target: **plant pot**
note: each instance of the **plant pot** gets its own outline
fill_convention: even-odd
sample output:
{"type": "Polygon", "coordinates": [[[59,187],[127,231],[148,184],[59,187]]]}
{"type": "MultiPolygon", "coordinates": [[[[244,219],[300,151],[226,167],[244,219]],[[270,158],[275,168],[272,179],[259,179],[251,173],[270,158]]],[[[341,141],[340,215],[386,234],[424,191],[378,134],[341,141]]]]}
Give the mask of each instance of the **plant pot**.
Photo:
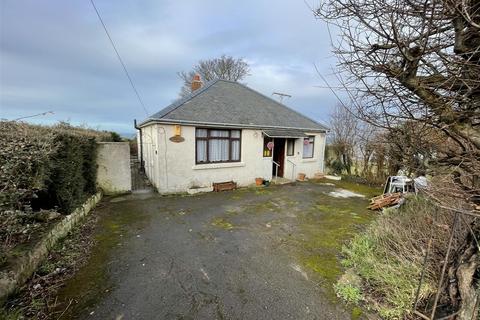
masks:
{"type": "Polygon", "coordinates": [[[304,181],[306,177],[306,174],[302,173],[298,173],[298,178],[296,178],[300,181],[304,181]]]}
{"type": "Polygon", "coordinates": [[[257,186],[261,186],[262,185],[264,180],[262,179],[264,178],[257,178],[256,177],[255,182],[257,186]]]}

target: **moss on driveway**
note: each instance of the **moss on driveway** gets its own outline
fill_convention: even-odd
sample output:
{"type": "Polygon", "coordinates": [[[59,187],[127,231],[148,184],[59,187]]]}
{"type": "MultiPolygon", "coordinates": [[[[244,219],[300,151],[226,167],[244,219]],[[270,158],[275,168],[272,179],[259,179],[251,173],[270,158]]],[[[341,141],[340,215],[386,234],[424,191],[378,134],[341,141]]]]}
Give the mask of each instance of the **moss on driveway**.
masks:
{"type": "Polygon", "coordinates": [[[328,180],[262,188],[241,189],[233,192],[213,193],[191,196],[174,196],[164,197],[157,195],[127,196],[111,199],[99,208],[101,227],[98,232],[99,246],[93,250],[90,263],[71,280],[61,292],[59,299],[66,301],[76,300],[67,313],[67,317],[97,319],[121,317],[126,318],[159,318],[172,319],[185,318],[208,319],[257,318],[288,319],[347,319],[358,316],[358,310],[350,310],[338,301],[333,292],[333,285],[342,272],[338,257],[342,244],[367,225],[375,216],[366,209],[369,196],[379,190],[341,183],[341,187],[366,194],[366,197],[336,198],[330,194],[339,189],[328,180]]]}

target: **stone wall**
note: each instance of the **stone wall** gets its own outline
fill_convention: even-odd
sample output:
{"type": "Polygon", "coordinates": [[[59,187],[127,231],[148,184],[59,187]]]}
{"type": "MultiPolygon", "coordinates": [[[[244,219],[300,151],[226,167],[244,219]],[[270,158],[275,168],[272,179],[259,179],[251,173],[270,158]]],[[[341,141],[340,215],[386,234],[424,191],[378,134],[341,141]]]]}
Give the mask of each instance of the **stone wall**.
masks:
{"type": "Polygon", "coordinates": [[[47,234],[26,254],[19,258],[10,269],[0,273],[0,304],[11,294],[27,280],[37,268],[47,255],[49,251],[55,244],[58,240],[66,236],[67,234],[79,220],[89,213],[102,198],[102,194],[100,192],[87,200],[84,204],[69,215],[65,216],[62,221],[56,224],[51,231],[47,234]]]}
{"type": "Polygon", "coordinates": [[[98,151],[97,162],[98,166],[97,179],[97,183],[106,195],[130,192],[132,189],[131,178],[130,155],[130,148],[128,142],[100,142],[98,145],[98,151]]]}

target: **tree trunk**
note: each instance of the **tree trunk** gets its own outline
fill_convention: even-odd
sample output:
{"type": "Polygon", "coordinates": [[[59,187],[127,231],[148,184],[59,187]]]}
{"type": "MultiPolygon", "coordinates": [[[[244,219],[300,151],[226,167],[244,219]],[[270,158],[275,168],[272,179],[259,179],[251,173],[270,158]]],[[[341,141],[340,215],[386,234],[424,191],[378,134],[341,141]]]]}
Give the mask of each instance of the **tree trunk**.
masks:
{"type": "MultiPolygon", "coordinates": [[[[480,299],[476,287],[479,285],[475,283],[475,273],[479,271],[480,265],[480,256],[474,235],[470,232],[465,240],[465,244],[459,249],[457,256],[449,270],[449,280],[448,291],[451,302],[454,307],[458,307],[459,306],[457,318],[459,320],[467,320],[478,319],[479,315],[478,304],[478,299],[480,299]]],[[[472,223],[472,229],[478,239],[479,234],[480,236],[479,224],[472,223]]]]}

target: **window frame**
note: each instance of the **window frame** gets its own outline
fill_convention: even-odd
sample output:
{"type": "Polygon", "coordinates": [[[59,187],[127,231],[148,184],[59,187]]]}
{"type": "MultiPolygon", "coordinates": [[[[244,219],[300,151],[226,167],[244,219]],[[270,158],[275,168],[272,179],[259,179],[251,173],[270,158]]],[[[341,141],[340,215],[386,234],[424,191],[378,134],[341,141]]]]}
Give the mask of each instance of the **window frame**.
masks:
{"type": "Polygon", "coordinates": [[[305,159],[310,159],[314,158],[315,144],[315,136],[309,136],[303,139],[303,143],[302,158],[305,159]],[[310,144],[312,144],[312,155],[307,157],[304,153],[305,143],[304,144],[305,139],[309,139],[309,145],[310,144]],[[312,139],[312,141],[310,141],[311,137],[312,139]]]}
{"type": "Polygon", "coordinates": [[[286,141],[286,156],[294,156],[295,154],[295,140],[297,139],[291,138],[287,138],[286,141]],[[290,142],[292,146],[292,151],[290,154],[288,148],[290,142]]]}
{"type": "Polygon", "coordinates": [[[197,165],[206,164],[231,163],[241,162],[242,140],[242,129],[219,128],[197,127],[195,129],[195,162],[197,165]],[[229,140],[229,154],[228,156],[229,160],[223,161],[210,161],[209,154],[209,142],[212,140],[229,140]],[[206,141],[206,155],[207,161],[199,162],[198,159],[198,155],[197,148],[199,140],[206,141]],[[233,152],[232,144],[233,146],[233,141],[239,141],[239,156],[238,160],[232,160],[233,152]],[[228,131],[228,137],[212,137],[210,132],[215,130],[228,131]],[[197,130],[207,130],[207,137],[197,137],[197,130]],[[232,131],[239,131],[239,138],[232,137],[232,131]]]}
{"type": "Polygon", "coordinates": [[[273,149],[269,149],[267,148],[267,144],[270,142],[274,142],[274,138],[264,135],[263,144],[262,156],[265,158],[271,158],[273,155],[273,149]],[[267,143],[266,140],[269,139],[269,140],[267,143]],[[268,153],[267,154],[267,155],[264,154],[268,153]]]}

